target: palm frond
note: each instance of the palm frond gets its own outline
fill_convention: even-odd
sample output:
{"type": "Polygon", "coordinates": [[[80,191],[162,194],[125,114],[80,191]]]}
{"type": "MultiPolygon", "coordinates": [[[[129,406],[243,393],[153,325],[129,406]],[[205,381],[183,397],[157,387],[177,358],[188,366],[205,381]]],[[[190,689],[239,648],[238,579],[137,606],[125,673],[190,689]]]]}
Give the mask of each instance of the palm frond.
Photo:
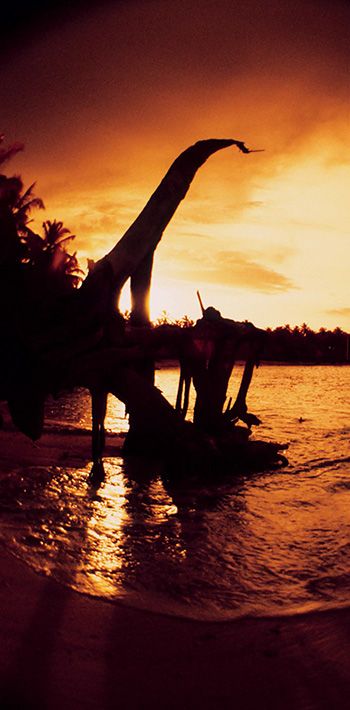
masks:
{"type": "Polygon", "coordinates": [[[85,276],[85,272],[79,267],[79,263],[76,254],[78,253],[76,252],[72,255],[67,255],[68,257],[65,266],[65,271],[67,275],[76,276],[80,281],[85,276]]]}
{"type": "Polygon", "coordinates": [[[20,229],[24,227],[29,221],[29,213],[32,209],[36,208],[43,209],[44,205],[40,198],[33,198],[30,203],[25,204],[19,209],[14,209],[14,217],[18,228],[20,229]]]}
{"type": "Polygon", "coordinates": [[[33,187],[34,189],[36,183],[34,181],[27,189],[23,194],[24,195],[20,196],[15,205],[17,209],[19,209],[27,202],[32,199],[33,199],[33,187]]]}
{"type": "Polygon", "coordinates": [[[46,242],[49,247],[53,247],[74,239],[75,235],[71,234],[69,229],[63,226],[63,222],[54,220],[55,221],[47,220],[43,223],[44,237],[46,242]]]}
{"type": "MultiPolygon", "coordinates": [[[[74,239],[76,235],[70,234],[68,236],[64,236],[56,240],[55,244],[58,245],[62,246],[63,243],[70,241],[74,239]]],[[[68,229],[67,231],[69,231],[68,229]]]]}
{"type": "Polygon", "coordinates": [[[23,229],[29,220],[29,214],[32,209],[44,209],[44,204],[41,198],[37,197],[33,195],[33,189],[36,183],[32,183],[29,187],[22,195],[19,194],[14,205],[13,213],[18,229],[23,229]]]}
{"type": "Polygon", "coordinates": [[[32,263],[36,263],[42,256],[44,249],[44,241],[42,237],[36,233],[26,226],[23,231],[22,237],[28,251],[28,255],[29,259],[32,263]]]}

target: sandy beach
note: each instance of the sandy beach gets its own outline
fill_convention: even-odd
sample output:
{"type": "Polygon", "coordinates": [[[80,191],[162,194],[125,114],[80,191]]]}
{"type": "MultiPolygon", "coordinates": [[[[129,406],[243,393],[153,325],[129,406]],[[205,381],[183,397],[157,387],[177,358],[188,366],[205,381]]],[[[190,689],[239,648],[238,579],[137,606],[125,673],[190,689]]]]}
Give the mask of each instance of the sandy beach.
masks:
{"type": "Polygon", "coordinates": [[[350,611],[346,611],[273,619],[249,619],[226,623],[209,623],[189,621],[145,612],[85,597],[36,574],[1,548],[1,679],[3,708],[50,708],[101,708],[251,708],[330,709],[347,707],[350,689],[350,611]]]}
{"type": "MultiPolygon", "coordinates": [[[[192,708],[284,708],[297,710],[346,708],[350,691],[350,609],[288,617],[261,619],[248,618],[230,622],[200,622],[147,612],[85,596],[62,586],[51,579],[36,573],[2,546],[0,550],[1,564],[0,596],[1,624],[1,708],[90,709],[192,708]]],[[[89,460],[89,436],[72,435],[68,438],[62,434],[46,433],[36,446],[22,435],[9,430],[9,424],[5,422],[5,430],[0,432],[1,464],[4,470],[32,464],[44,465],[66,460],[89,460]]],[[[108,442],[111,451],[119,442],[112,437],[108,442]]]]}

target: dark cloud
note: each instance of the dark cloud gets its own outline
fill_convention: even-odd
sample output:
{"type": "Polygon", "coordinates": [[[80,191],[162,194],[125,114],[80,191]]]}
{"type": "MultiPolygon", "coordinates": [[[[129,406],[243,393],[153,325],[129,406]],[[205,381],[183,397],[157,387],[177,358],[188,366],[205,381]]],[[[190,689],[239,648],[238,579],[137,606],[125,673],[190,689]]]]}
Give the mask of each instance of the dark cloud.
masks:
{"type": "MultiPolygon", "coordinates": [[[[69,160],[68,144],[75,153],[85,143],[106,137],[106,156],[113,136],[116,142],[118,129],[138,143],[137,126],[143,143],[146,131],[158,131],[164,147],[167,133],[170,147],[180,134],[190,141],[210,129],[229,134],[238,132],[264,144],[269,156],[287,145],[292,151],[314,126],[339,110],[339,101],[348,99],[348,74],[350,6],[339,3],[272,0],[268,3],[255,0],[213,2],[209,0],[129,2],[105,3],[88,3],[84,13],[79,1],[73,1],[74,16],[58,27],[54,21],[44,32],[38,31],[31,45],[23,50],[20,42],[11,58],[3,84],[3,130],[11,130],[11,116],[19,137],[33,140],[40,150],[40,143],[58,142],[69,160]]],[[[41,14],[38,10],[30,23],[33,30],[41,14]]],[[[68,10],[63,6],[59,14],[64,18],[68,10]]],[[[49,4],[43,6],[43,16],[49,11],[49,4]]],[[[53,12],[59,8],[56,1],[53,12]]]]}
{"type": "MultiPolygon", "coordinates": [[[[21,46],[27,46],[36,41],[39,37],[48,32],[78,20],[97,7],[103,5],[107,8],[113,2],[106,0],[99,3],[95,0],[50,0],[31,0],[31,2],[3,2],[1,10],[1,25],[0,35],[1,39],[0,56],[10,54],[21,46]]],[[[126,0],[112,0],[115,5],[120,4],[126,0]]]]}

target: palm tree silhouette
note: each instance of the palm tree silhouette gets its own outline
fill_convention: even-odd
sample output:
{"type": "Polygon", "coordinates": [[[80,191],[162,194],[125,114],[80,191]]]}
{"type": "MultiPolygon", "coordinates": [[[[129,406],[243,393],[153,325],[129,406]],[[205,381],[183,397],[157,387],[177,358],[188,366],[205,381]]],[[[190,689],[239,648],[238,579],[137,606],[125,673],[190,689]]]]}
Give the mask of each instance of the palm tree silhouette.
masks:
{"type": "Polygon", "coordinates": [[[43,222],[43,230],[44,234],[43,238],[27,229],[27,234],[28,246],[34,248],[32,255],[34,259],[36,251],[38,261],[41,260],[44,267],[47,271],[48,276],[55,280],[57,288],[61,291],[69,290],[77,287],[80,283],[84,276],[84,271],[79,267],[79,263],[75,252],[71,255],[66,248],[68,243],[75,239],[75,235],[71,233],[69,229],[64,226],[62,221],[53,221],[47,220],[43,222]],[[36,239],[39,236],[40,242],[36,239]]]}

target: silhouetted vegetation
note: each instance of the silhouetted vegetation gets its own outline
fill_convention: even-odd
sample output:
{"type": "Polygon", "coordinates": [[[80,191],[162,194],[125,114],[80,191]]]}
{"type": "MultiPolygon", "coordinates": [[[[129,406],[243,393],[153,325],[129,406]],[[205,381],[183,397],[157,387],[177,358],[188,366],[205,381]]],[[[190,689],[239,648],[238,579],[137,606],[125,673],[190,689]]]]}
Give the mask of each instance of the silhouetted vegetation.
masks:
{"type": "MultiPolygon", "coordinates": [[[[65,295],[80,284],[84,273],[79,267],[76,253],[70,254],[66,248],[76,237],[59,221],[43,221],[43,235],[33,232],[30,216],[33,209],[43,209],[44,205],[42,200],[34,195],[34,183],[25,191],[21,178],[17,176],[8,177],[1,173],[0,178],[0,266],[3,283],[11,279],[24,279],[30,288],[33,303],[65,295]]],[[[6,149],[0,148],[0,164],[8,160],[23,147],[19,143],[6,149]]]]}
{"type": "Polygon", "coordinates": [[[304,323],[300,326],[296,326],[293,328],[287,325],[273,329],[267,328],[268,336],[264,355],[264,359],[270,361],[274,361],[329,364],[334,363],[343,363],[349,361],[349,335],[338,327],[331,331],[324,328],[322,328],[316,333],[304,323]]]}
{"type": "Polygon", "coordinates": [[[167,325],[174,325],[182,328],[186,328],[193,327],[195,323],[189,316],[185,315],[180,318],[176,319],[171,319],[166,310],[163,310],[160,316],[152,323],[156,326],[167,325]]]}
{"type": "MultiPolygon", "coordinates": [[[[269,328],[265,329],[268,335],[263,354],[263,361],[294,363],[311,363],[328,364],[349,362],[350,352],[350,335],[338,327],[333,330],[321,328],[316,332],[305,323],[300,326],[292,327],[288,324],[283,326],[279,326],[274,329],[269,328]]],[[[154,323],[155,326],[163,325],[183,327],[192,327],[195,323],[186,315],[178,319],[171,319],[165,310],[154,323]]],[[[169,352],[169,357],[173,355],[169,352]]]]}

